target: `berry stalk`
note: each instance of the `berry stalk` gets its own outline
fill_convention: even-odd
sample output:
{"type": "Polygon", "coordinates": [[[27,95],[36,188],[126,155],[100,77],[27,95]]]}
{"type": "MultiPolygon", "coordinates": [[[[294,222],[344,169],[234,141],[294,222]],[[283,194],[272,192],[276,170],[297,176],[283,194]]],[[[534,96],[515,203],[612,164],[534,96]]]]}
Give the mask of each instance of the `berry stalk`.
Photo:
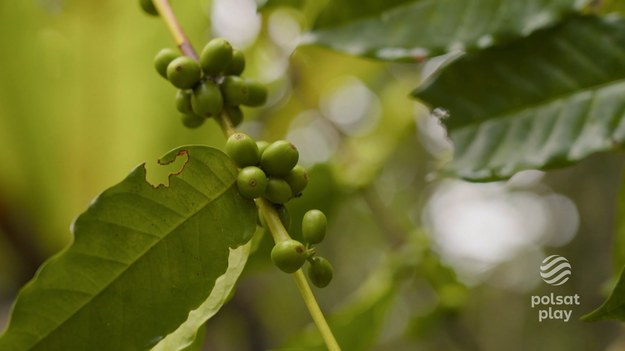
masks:
{"type": "Polygon", "coordinates": [[[179,49],[183,54],[192,58],[197,61],[199,58],[197,54],[176,17],[170,5],[169,0],[152,0],[158,12],[165,22],[170,32],[173,36],[179,49]]]}

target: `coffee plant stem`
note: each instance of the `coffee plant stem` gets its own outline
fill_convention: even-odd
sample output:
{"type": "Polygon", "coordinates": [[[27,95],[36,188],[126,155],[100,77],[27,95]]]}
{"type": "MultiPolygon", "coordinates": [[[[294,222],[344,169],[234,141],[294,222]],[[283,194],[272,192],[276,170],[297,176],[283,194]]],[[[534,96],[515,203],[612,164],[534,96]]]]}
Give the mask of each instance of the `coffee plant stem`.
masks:
{"type": "Polygon", "coordinates": [[[176,17],[170,5],[169,0],[152,0],[160,15],[163,19],[174,38],[178,47],[183,54],[192,58],[197,61],[199,58],[197,54],[176,17]]]}
{"type": "Polygon", "coordinates": [[[301,295],[329,351],[340,351],[341,349],[336,340],[318,304],[302,269],[301,268],[293,274],[301,295]]]}
{"type": "Polygon", "coordinates": [[[214,117],[220,126],[224,134],[228,137],[235,133],[236,133],[236,131],[231,121],[231,119],[229,115],[224,111],[218,116],[214,117]]]}
{"type": "MultiPolygon", "coordinates": [[[[321,310],[310,287],[302,269],[298,269],[293,275],[301,295],[316,325],[326,344],[327,348],[331,351],[338,351],[340,348],[321,310]]],[[[265,219],[268,228],[276,243],[282,241],[289,240],[290,236],[284,227],[274,207],[266,199],[260,198],[255,201],[261,214],[265,219]]]]}
{"type": "MultiPolygon", "coordinates": [[[[340,351],[341,349],[336,340],[320,308],[305,276],[301,268],[293,274],[293,275],[303,300],[329,351],[340,351]]],[[[153,0],[154,3],[159,13],[164,20],[169,30],[173,36],[181,52],[185,55],[198,60],[198,56],[173,11],[168,0],[153,0]]],[[[256,199],[256,204],[265,220],[276,243],[282,241],[290,239],[290,236],[282,224],[278,214],[273,206],[263,198],[256,199]]],[[[228,114],[225,111],[215,118],[227,138],[236,132],[228,114]]]]}

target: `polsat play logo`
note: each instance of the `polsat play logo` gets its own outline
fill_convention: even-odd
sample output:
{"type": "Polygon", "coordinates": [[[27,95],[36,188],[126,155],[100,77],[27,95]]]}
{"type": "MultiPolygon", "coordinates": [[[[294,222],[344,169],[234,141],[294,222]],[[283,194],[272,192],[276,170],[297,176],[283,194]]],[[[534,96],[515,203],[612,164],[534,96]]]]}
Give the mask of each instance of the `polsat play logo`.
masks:
{"type": "Polygon", "coordinates": [[[548,284],[554,286],[558,286],[563,284],[567,282],[571,275],[571,266],[566,258],[558,255],[551,255],[543,260],[540,269],[540,274],[543,280],[548,284]]]}
{"type": "MultiPolygon", "coordinates": [[[[572,306],[576,305],[580,305],[580,298],[578,294],[570,295],[561,295],[551,292],[550,294],[541,296],[537,295],[531,296],[531,308],[537,308],[537,312],[538,321],[541,322],[548,320],[559,320],[567,322],[571,319],[573,312],[572,306]]],[[[543,260],[540,266],[540,275],[544,282],[552,286],[560,286],[567,282],[571,276],[571,266],[568,260],[564,257],[557,255],[551,255],[543,260]]]]}

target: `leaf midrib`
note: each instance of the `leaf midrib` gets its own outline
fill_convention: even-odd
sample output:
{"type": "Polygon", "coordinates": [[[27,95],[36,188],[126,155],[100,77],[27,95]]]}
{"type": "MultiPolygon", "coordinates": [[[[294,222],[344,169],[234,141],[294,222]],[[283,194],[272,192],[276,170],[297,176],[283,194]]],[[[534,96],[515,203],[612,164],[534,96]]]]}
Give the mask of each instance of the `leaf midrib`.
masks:
{"type": "MultiPolygon", "coordinates": [[[[192,215],[186,218],[182,218],[172,229],[157,240],[133,260],[108,282],[98,292],[93,295],[77,308],[60,323],[58,323],[56,327],[50,329],[46,334],[41,336],[30,348],[33,348],[39,345],[56,331],[59,327],[63,325],[73,318],[76,314],[82,310],[105,291],[125,274],[129,268],[133,266],[142,258],[156,246],[161,243],[187,221],[195,216],[208,206],[222,197],[225,193],[231,189],[234,184],[233,180],[229,186],[224,186],[224,189],[215,196],[212,200],[202,192],[198,190],[207,201],[206,203],[197,208],[192,215]]],[[[191,187],[197,190],[197,189],[180,176],[178,176],[178,179],[186,183],[191,187]]],[[[206,165],[210,170],[210,168],[206,163],[196,160],[196,161],[206,165]]]]}

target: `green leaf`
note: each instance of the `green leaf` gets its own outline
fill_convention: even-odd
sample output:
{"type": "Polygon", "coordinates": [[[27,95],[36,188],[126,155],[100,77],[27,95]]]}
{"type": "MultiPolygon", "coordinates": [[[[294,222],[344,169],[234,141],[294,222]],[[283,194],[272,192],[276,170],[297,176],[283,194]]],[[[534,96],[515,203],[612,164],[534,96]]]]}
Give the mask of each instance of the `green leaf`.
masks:
{"type": "Polygon", "coordinates": [[[616,207],[617,207],[615,236],[614,245],[614,266],[615,276],[621,268],[625,266],[625,171],[622,171],[620,187],[617,196],[617,202],[616,207]]]}
{"type": "Polygon", "coordinates": [[[87,350],[95,345],[102,350],[138,350],[149,349],[186,320],[190,311],[201,305],[212,291],[216,281],[228,268],[229,250],[246,244],[255,230],[256,210],[253,202],[242,198],[234,185],[237,170],[233,162],[221,151],[203,146],[189,146],[173,150],[161,159],[161,164],[172,163],[177,156],[189,157],[183,169],[169,178],[169,186],[153,187],[145,181],[146,172],[144,166],[139,166],[122,182],[102,193],[73,224],[74,241],[67,249],[44,264],[34,279],[22,289],[13,308],[11,321],[5,333],[0,339],[0,350],[87,350]]]}
{"type": "Polygon", "coordinates": [[[256,0],[258,11],[264,11],[266,10],[284,6],[291,7],[299,8],[303,6],[305,0],[256,0]]]}
{"type": "Polygon", "coordinates": [[[587,321],[595,321],[613,319],[625,322],[625,269],[623,269],[617,284],[608,298],[599,308],[581,317],[582,320],[587,321]]]}
{"type": "Polygon", "coordinates": [[[174,332],[170,334],[153,348],[152,351],[179,351],[186,350],[196,342],[196,336],[204,327],[204,323],[218,312],[231,295],[236,283],[244,268],[250,253],[251,241],[231,251],[228,261],[228,267],[226,272],[216,280],[215,285],[208,299],[197,309],[189,313],[188,319],[174,332]]]}
{"type": "Polygon", "coordinates": [[[374,0],[363,0],[359,1],[349,0],[332,0],[325,6],[314,23],[315,29],[328,28],[332,28],[367,17],[374,17],[385,11],[395,8],[406,3],[414,3],[422,0],[388,0],[384,1],[374,0]]]}
{"type": "MultiPolygon", "coordinates": [[[[449,51],[474,50],[484,48],[500,42],[527,35],[539,29],[552,25],[573,12],[580,10],[589,0],[535,0],[521,1],[499,0],[427,0],[399,1],[392,2],[395,6],[380,12],[368,11],[383,8],[387,5],[365,6],[363,11],[370,16],[360,17],[356,16],[354,21],[345,22],[350,14],[341,12],[335,16],[321,17],[321,24],[326,25],[341,24],[336,27],[319,29],[312,32],[305,43],[319,44],[352,55],[365,56],[385,60],[420,61],[430,56],[440,55],[449,51]]],[[[359,1],[352,0],[344,8],[350,10],[360,5],[359,1]]],[[[335,8],[343,8],[337,4],[335,8]]]]}
{"type": "Polygon", "coordinates": [[[538,32],[528,38],[463,57],[447,66],[430,84],[412,93],[433,107],[440,107],[449,111],[449,117],[443,120],[455,148],[453,161],[447,166],[447,172],[474,181],[487,181],[508,178],[518,171],[526,169],[546,169],[563,166],[578,161],[595,152],[609,150],[625,140],[625,21],[592,17],[575,17],[553,28],[538,32]]]}

